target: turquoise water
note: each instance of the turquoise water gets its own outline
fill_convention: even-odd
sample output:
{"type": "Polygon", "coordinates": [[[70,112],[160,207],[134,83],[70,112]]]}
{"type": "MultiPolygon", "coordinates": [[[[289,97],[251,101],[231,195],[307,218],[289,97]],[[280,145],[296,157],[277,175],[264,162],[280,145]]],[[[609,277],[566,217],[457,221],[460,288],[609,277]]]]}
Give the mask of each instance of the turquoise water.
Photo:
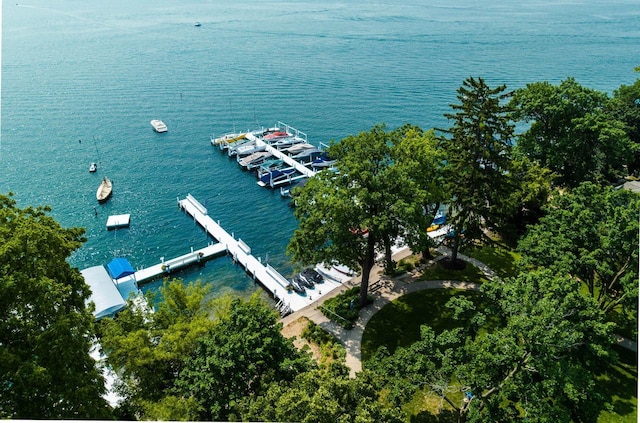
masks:
{"type": "MultiPolygon", "coordinates": [[[[240,170],[236,163],[209,144],[209,136],[285,122],[307,133],[313,143],[339,139],[382,122],[393,128],[408,122],[426,128],[447,126],[444,114],[464,78],[479,75],[493,85],[505,83],[511,90],[541,79],[556,83],[572,75],[583,85],[608,92],[637,78],[632,68],[639,65],[640,11],[637,0],[564,2],[544,1],[354,1],[346,2],[276,1],[96,1],[44,0],[25,3],[3,2],[0,168],[0,192],[13,191],[19,206],[51,204],[53,216],[65,226],[85,226],[88,242],[70,260],[80,268],[106,263],[115,256],[126,256],[135,267],[156,264],[161,257],[171,258],[205,246],[208,238],[176,205],[176,199],[191,193],[209,208],[210,215],[252,247],[256,256],[268,256],[272,265],[286,274],[292,269],[284,250],[297,224],[278,192],[258,187],[254,175],[240,170]],[[102,175],[112,178],[115,193],[108,203],[98,206],[94,195],[102,175]],[[115,231],[104,229],[108,214],[132,213],[131,228],[115,231]],[[169,126],[169,133],[154,134],[148,121],[159,117],[169,126]],[[87,173],[91,161],[100,161],[98,174],[87,173]]],[[[225,257],[179,275],[187,280],[204,279],[217,290],[249,293],[259,288],[225,257]]]]}

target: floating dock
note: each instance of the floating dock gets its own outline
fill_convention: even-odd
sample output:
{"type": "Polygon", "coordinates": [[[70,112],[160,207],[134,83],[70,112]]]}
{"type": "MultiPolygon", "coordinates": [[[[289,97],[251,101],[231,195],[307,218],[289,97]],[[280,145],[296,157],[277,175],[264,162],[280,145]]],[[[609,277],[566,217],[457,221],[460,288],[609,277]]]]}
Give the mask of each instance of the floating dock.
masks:
{"type": "Polygon", "coordinates": [[[208,210],[189,193],[184,200],[178,199],[179,207],[192,217],[212,237],[218,241],[235,261],[243,266],[248,274],[265,288],[278,302],[278,308],[285,313],[297,311],[312,303],[336,288],[341,286],[340,282],[326,278],[324,283],[318,284],[312,289],[307,289],[305,294],[299,294],[287,289],[289,281],[270,265],[262,263],[261,259],[251,255],[251,248],[240,239],[237,240],[223,229],[218,222],[214,221],[208,214],[208,210]]]}
{"type": "Polygon", "coordinates": [[[167,275],[184,267],[197,263],[201,263],[216,256],[224,254],[227,251],[224,245],[217,243],[198,250],[191,249],[190,253],[186,254],[170,260],[161,259],[161,262],[152,266],[138,270],[132,275],[117,279],[116,284],[124,283],[130,280],[134,280],[138,284],[143,284],[167,275]]]}
{"type": "Polygon", "coordinates": [[[130,223],[130,214],[123,214],[119,215],[112,215],[108,217],[107,221],[106,226],[108,230],[120,228],[129,227],[130,223]]]}

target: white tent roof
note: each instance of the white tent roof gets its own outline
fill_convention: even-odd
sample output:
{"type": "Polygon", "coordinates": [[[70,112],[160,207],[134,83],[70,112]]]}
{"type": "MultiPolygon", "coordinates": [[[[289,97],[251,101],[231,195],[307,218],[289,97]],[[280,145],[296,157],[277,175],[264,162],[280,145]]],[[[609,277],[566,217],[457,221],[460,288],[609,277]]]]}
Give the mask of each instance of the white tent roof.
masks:
{"type": "Polygon", "coordinates": [[[82,270],[80,271],[91,290],[92,294],[89,300],[95,303],[95,307],[94,316],[98,319],[112,315],[126,307],[126,303],[104,266],[100,265],[82,270]]]}

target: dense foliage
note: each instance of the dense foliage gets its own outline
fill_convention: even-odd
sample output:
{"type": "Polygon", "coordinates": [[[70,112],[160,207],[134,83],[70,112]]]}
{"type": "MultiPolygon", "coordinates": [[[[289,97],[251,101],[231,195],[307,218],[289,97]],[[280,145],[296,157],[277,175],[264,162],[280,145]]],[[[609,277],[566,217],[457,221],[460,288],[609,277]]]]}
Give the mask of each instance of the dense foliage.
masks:
{"type": "Polygon", "coordinates": [[[12,197],[0,195],[0,418],[29,419],[81,419],[104,418],[110,416],[107,404],[102,395],[105,391],[103,378],[89,354],[92,344],[94,319],[91,310],[85,304],[91,293],[79,271],[68,264],[66,258],[82,245],[84,230],[77,228],[62,228],[47,212],[51,211],[47,207],[19,209],[12,197]]]}
{"type": "Polygon", "coordinates": [[[432,221],[435,210],[429,206],[439,194],[439,190],[434,193],[423,183],[426,179],[422,172],[434,176],[436,155],[432,136],[424,134],[416,128],[407,126],[395,131],[388,132],[383,125],[377,125],[369,131],[350,136],[330,146],[328,152],[336,160],[335,171],[326,170],[316,175],[297,193],[295,214],[300,223],[287,249],[294,259],[307,265],[321,262],[340,263],[361,271],[360,305],[366,304],[370,272],[374,265],[377,251],[384,251],[387,265],[391,264],[391,248],[399,236],[406,234],[418,245],[428,248],[424,237],[415,236],[422,222],[432,221]],[[414,146],[416,155],[411,157],[410,151],[414,146]],[[411,161],[402,158],[412,157],[411,161]]]}
{"type": "Polygon", "coordinates": [[[472,313],[465,320],[480,323],[490,317],[497,318],[504,323],[488,332],[458,328],[437,334],[429,327],[423,325],[421,340],[406,348],[400,348],[392,355],[385,354],[384,349],[366,365],[390,392],[389,399],[399,406],[408,401],[414,393],[426,386],[449,403],[463,420],[474,422],[499,421],[594,421],[605,406],[605,399],[597,389],[594,376],[600,368],[615,359],[610,347],[612,343],[611,324],[605,322],[603,314],[592,298],[581,295],[579,282],[567,277],[558,277],[547,271],[522,274],[513,279],[491,281],[482,286],[489,307],[481,312],[468,309],[471,303],[457,301],[457,313],[472,313]]]}
{"type": "Polygon", "coordinates": [[[519,248],[524,256],[523,261],[525,265],[547,268],[559,273],[572,275],[584,283],[590,293],[606,313],[622,306],[628,310],[634,310],[638,295],[638,244],[640,205],[640,196],[628,190],[618,190],[585,182],[574,189],[562,195],[556,195],[545,209],[546,214],[538,224],[530,226],[529,230],[519,244],[519,248]]]}
{"type": "Polygon", "coordinates": [[[638,145],[631,142],[629,135],[625,129],[630,129],[619,117],[626,120],[632,116],[633,106],[625,105],[618,107],[615,113],[611,113],[607,110],[609,99],[605,93],[583,87],[572,78],[568,78],[556,86],[546,82],[538,82],[530,84],[514,93],[512,104],[515,119],[530,123],[529,129],[518,137],[518,148],[531,158],[554,172],[557,176],[557,184],[575,187],[583,181],[601,182],[618,178],[626,175],[625,165],[633,161],[634,153],[638,151],[638,145]]]}
{"type": "Polygon", "coordinates": [[[455,263],[462,236],[467,241],[482,238],[484,228],[492,228],[507,215],[508,205],[506,201],[513,190],[509,175],[511,167],[511,150],[514,126],[509,119],[506,106],[502,102],[509,98],[510,93],[505,93],[506,86],[490,88],[482,78],[477,79],[469,78],[463,82],[463,86],[458,89],[457,97],[460,103],[451,105],[454,112],[444,115],[454,123],[440,139],[441,148],[445,151],[446,164],[444,168],[446,179],[445,183],[449,194],[449,221],[454,232],[451,261],[455,263]]]}

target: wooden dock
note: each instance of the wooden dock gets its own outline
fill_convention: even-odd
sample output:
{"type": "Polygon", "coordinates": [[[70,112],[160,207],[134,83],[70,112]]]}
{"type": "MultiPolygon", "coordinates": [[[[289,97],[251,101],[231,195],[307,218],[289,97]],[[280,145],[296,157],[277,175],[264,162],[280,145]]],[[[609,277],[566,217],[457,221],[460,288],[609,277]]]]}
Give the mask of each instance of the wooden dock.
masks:
{"type": "Polygon", "coordinates": [[[240,239],[236,239],[222,228],[219,223],[213,220],[208,214],[208,210],[189,193],[184,200],[178,199],[179,207],[192,217],[212,237],[218,241],[237,263],[243,266],[248,274],[265,288],[277,301],[280,309],[286,312],[296,311],[312,303],[319,298],[342,284],[328,280],[324,284],[319,284],[313,289],[308,289],[305,294],[301,295],[287,289],[289,281],[270,265],[262,263],[261,259],[253,256],[250,247],[240,239]]]}

